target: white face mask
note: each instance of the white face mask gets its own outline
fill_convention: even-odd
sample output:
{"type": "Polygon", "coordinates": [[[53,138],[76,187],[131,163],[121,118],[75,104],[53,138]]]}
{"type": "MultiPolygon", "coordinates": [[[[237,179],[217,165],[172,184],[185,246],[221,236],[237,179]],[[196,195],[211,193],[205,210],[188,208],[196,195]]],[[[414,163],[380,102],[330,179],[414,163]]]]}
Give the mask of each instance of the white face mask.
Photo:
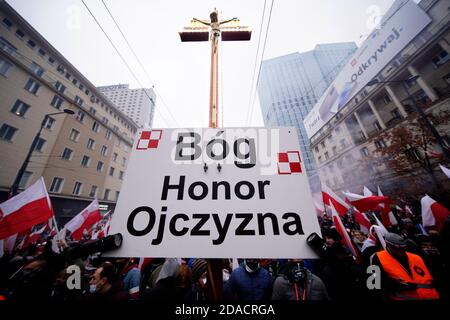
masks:
{"type": "Polygon", "coordinates": [[[95,293],[97,290],[97,286],[94,284],[90,284],[89,288],[89,292],[91,293],[95,293]]]}
{"type": "Polygon", "coordinates": [[[227,282],[229,280],[230,276],[229,272],[227,270],[223,270],[223,282],[227,282]]]}

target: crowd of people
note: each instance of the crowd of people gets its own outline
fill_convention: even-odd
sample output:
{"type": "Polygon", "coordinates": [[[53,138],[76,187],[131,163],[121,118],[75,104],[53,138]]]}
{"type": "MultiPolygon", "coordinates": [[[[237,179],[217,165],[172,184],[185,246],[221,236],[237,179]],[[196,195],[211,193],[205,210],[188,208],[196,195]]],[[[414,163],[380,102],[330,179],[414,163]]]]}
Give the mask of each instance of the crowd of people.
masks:
{"type": "MultiPolygon", "coordinates": [[[[329,216],[325,214],[319,218],[322,236],[315,234],[308,237],[308,243],[318,255],[319,259],[237,259],[222,259],[219,264],[222,271],[221,284],[214,287],[221,289],[220,298],[231,301],[286,300],[328,300],[347,301],[353,299],[408,300],[415,299],[437,299],[448,300],[450,291],[449,268],[450,220],[449,216],[441,230],[424,230],[421,226],[420,215],[409,212],[401,212],[394,209],[393,213],[399,223],[388,228],[377,225],[375,221],[366,234],[349,213],[342,219],[344,225],[356,250],[356,255],[346,245],[329,216]],[[367,271],[370,266],[376,267],[378,274],[367,271]]],[[[76,250],[86,242],[94,240],[70,241],[58,241],[60,253],[53,251],[51,238],[43,237],[39,243],[7,253],[0,260],[0,300],[17,300],[40,299],[60,301],[65,300],[117,300],[194,301],[211,299],[210,282],[215,281],[208,271],[208,260],[197,258],[108,258],[99,253],[76,250]]]]}

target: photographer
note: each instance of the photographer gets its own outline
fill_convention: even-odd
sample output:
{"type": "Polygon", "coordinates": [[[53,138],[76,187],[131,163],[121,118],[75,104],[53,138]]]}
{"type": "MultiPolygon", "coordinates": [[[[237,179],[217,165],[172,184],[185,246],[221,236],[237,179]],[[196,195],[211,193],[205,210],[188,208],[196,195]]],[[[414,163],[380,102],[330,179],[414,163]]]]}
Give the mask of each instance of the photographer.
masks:
{"type": "Polygon", "coordinates": [[[333,300],[364,299],[367,295],[367,290],[365,286],[365,275],[362,268],[354,259],[350,252],[340,242],[342,238],[335,228],[323,229],[325,240],[315,233],[311,234],[306,241],[317,254],[322,259],[317,261],[317,273],[325,284],[331,299],[333,300]]]}
{"type": "Polygon", "coordinates": [[[330,300],[325,286],[321,279],[305,268],[302,259],[290,259],[286,265],[283,271],[284,274],[280,274],[276,279],[273,287],[272,300],[330,300]]]}

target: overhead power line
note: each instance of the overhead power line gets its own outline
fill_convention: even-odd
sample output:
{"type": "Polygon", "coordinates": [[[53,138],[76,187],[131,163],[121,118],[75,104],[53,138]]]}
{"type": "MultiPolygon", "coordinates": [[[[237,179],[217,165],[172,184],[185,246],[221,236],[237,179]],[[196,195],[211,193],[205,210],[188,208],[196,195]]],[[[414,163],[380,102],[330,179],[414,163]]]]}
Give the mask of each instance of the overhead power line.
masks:
{"type": "Polygon", "coordinates": [[[252,99],[252,101],[250,109],[250,114],[248,120],[245,120],[247,124],[251,119],[252,118],[256,95],[257,90],[256,89],[259,83],[261,69],[265,51],[267,39],[269,31],[271,21],[271,17],[273,8],[274,0],[272,0],[269,13],[268,22],[266,28],[265,36],[263,44],[263,46],[260,63],[259,65],[257,78],[255,88],[252,99]]]}
{"type": "MultiPolygon", "coordinates": [[[[146,69],[141,61],[138,57],[135,51],[128,40],[121,28],[106,4],[104,0],[102,0],[102,2],[107,11],[117,28],[124,39],[128,47],[133,54],[143,71],[150,83],[155,84],[155,83],[150,77],[146,69]]],[[[164,105],[169,114],[174,121],[179,128],[179,124],[177,120],[176,120],[167,104],[165,102],[161,95],[157,90],[156,88],[152,88],[159,97],[161,101],[164,105]]]]}
{"type": "MultiPolygon", "coordinates": [[[[133,77],[142,88],[144,88],[144,87],[135,74],[125,59],[117,48],[114,43],[104,29],[90,9],[87,5],[84,0],[81,0],[83,4],[86,8],[94,20],[108,40],[127,68],[133,77]]],[[[157,111],[163,120],[166,124],[167,125],[169,125],[169,123],[165,117],[162,114],[155,106],[156,111],[157,111]]],[[[153,100],[148,94],[145,89],[144,91],[143,89],[144,94],[146,95],[149,100],[153,102],[153,100]]]]}

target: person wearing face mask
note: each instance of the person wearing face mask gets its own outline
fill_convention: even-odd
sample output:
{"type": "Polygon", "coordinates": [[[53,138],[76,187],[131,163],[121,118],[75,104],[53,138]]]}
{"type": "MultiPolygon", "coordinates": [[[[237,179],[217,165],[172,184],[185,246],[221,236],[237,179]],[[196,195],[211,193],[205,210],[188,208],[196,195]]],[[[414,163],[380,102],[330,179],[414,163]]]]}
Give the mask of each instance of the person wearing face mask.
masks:
{"type": "Polygon", "coordinates": [[[302,259],[290,259],[284,268],[283,273],[278,276],[275,281],[273,287],[272,300],[295,300],[299,301],[312,300],[330,300],[325,286],[321,279],[305,268],[302,259]]]}
{"type": "Polygon", "coordinates": [[[244,259],[244,263],[234,270],[224,288],[224,299],[249,301],[262,300],[269,300],[272,295],[272,289],[273,281],[271,276],[267,270],[260,267],[259,260],[257,259],[244,259]]]}
{"type": "Polygon", "coordinates": [[[207,262],[203,259],[194,259],[192,263],[192,276],[193,284],[191,290],[186,294],[185,299],[187,301],[197,301],[206,299],[207,281],[207,262]]]}
{"type": "Polygon", "coordinates": [[[90,280],[89,285],[89,295],[87,296],[87,300],[101,301],[104,300],[127,300],[127,295],[122,292],[116,280],[116,274],[115,269],[113,264],[109,262],[105,262],[98,268],[97,268],[90,280]]]}
{"type": "Polygon", "coordinates": [[[424,299],[431,300],[439,299],[439,295],[433,284],[433,278],[421,257],[406,251],[406,240],[400,236],[394,233],[388,233],[385,237],[386,249],[376,253],[371,257],[371,264],[379,267],[381,272],[381,288],[385,298],[392,300],[420,300],[424,299]]]}

